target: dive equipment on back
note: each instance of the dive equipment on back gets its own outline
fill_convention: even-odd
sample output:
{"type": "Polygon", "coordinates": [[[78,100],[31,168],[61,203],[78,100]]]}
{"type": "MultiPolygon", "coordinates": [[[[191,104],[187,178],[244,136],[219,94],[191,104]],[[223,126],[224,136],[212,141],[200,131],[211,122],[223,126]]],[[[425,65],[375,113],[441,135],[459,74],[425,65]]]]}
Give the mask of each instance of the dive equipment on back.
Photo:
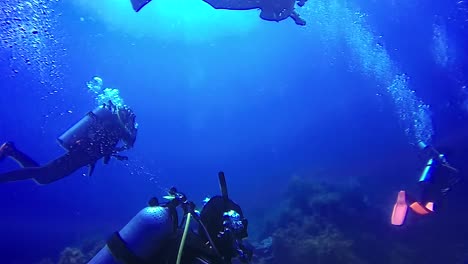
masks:
{"type": "Polygon", "coordinates": [[[150,199],[149,206],[140,211],[122,230],[113,234],[107,243],[88,264],[156,264],[160,263],[191,264],[199,263],[212,264],[230,264],[232,258],[239,257],[241,261],[245,263],[250,261],[252,256],[252,250],[243,243],[242,239],[247,237],[247,221],[243,216],[242,210],[238,205],[228,198],[224,173],[220,172],[219,177],[222,196],[215,196],[204,206],[201,212],[195,211],[195,204],[187,199],[186,195],[180,192],[174,187],[170,189],[165,197],[168,201],[162,204],[155,198],[150,199]],[[191,219],[198,223],[198,233],[194,233],[190,228],[191,219]],[[183,211],[183,219],[179,226],[177,208],[183,211]]]}

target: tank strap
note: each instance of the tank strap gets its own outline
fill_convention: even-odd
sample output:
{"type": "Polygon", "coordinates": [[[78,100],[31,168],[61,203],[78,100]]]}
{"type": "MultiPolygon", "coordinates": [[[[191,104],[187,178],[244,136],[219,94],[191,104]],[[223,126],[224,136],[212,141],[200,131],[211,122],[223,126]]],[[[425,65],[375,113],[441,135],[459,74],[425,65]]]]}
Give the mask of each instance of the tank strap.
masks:
{"type": "Polygon", "coordinates": [[[176,232],[179,224],[178,222],[178,218],[177,205],[174,204],[174,201],[170,201],[164,204],[159,205],[159,204],[156,206],[161,206],[169,209],[170,214],[172,219],[174,229],[172,230],[175,232],[176,232]]]}
{"type": "Polygon", "coordinates": [[[91,111],[87,113],[88,116],[94,120],[97,120],[98,118],[96,114],[91,111]]]}
{"type": "Polygon", "coordinates": [[[109,249],[114,258],[119,261],[126,264],[147,264],[144,260],[134,254],[128,247],[118,232],[114,232],[114,233],[111,237],[107,242],[107,246],[109,249]]]}

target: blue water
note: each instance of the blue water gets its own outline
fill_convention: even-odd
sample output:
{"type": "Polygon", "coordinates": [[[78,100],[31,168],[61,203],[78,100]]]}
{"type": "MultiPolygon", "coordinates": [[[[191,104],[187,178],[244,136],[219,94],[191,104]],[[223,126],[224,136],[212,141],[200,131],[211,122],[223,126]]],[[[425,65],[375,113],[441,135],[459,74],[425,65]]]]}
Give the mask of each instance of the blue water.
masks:
{"type": "MultiPolygon", "coordinates": [[[[324,180],[335,183],[358,182],[386,208],[391,208],[396,190],[415,183],[424,160],[420,158],[415,145],[420,139],[440,147],[462,172],[466,169],[468,120],[467,51],[468,5],[463,1],[379,1],[311,0],[299,11],[309,24],[301,28],[288,19],[279,23],[262,21],[256,10],[246,11],[213,10],[201,1],[154,1],[137,15],[126,0],[29,1],[4,0],[0,17],[0,141],[11,141],[42,164],[64,153],[55,139],[97,105],[96,96],[86,85],[95,76],[102,78],[104,87],[118,89],[121,97],[136,113],[140,131],[134,149],[128,151],[129,160],[124,162],[114,160],[108,165],[98,164],[94,176],[88,177],[86,168],[50,185],[38,186],[31,180],[0,185],[0,251],[3,263],[35,263],[44,258],[56,258],[65,247],[79,244],[88,239],[104,239],[115,230],[119,230],[153,196],[161,196],[168,187],[176,186],[200,205],[204,196],[218,194],[217,171],[224,170],[227,177],[231,196],[242,205],[254,226],[262,214],[278,204],[292,176],[324,180]]],[[[466,196],[463,191],[453,194],[454,210],[447,212],[448,218],[467,223],[466,196]]],[[[467,225],[460,225],[452,241],[463,240],[456,252],[468,250],[467,225]]],[[[4,160],[0,168],[2,172],[18,168],[14,161],[4,160]]],[[[442,257],[455,253],[445,249],[437,253],[442,257]]]]}

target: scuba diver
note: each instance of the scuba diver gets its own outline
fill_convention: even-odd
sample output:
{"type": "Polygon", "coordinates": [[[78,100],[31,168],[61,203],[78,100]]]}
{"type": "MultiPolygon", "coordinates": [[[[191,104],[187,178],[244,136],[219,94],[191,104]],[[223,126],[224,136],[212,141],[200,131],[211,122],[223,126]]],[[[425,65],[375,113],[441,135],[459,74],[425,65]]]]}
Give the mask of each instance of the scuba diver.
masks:
{"type": "Polygon", "coordinates": [[[126,224],[119,232],[115,232],[107,241],[105,245],[87,264],[114,264],[118,263],[131,264],[164,264],[168,263],[185,264],[230,264],[232,260],[236,258],[245,263],[250,262],[253,254],[252,247],[242,240],[248,236],[247,230],[248,224],[239,205],[232,201],[228,196],[225,177],[223,171],[218,173],[222,194],[208,199],[201,212],[195,210],[195,204],[187,199],[186,195],[177,191],[174,187],[169,190],[166,203],[160,204],[155,197],[150,200],[147,207],[143,209],[126,224]],[[179,223],[178,208],[183,214],[183,220],[179,223]],[[191,225],[192,219],[196,224],[196,230],[192,230],[191,225]]]}
{"type": "MultiPolygon", "coordinates": [[[[243,10],[260,9],[261,11],[260,16],[263,20],[279,22],[288,18],[292,18],[296,24],[302,26],[306,25],[306,21],[300,17],[300,16],[295,10],[295,2],[301,7],[305,5],[306,0],[202,0],[216,9],[243,10]]],[[[138,12],[152,0],[131,0],[134,11],[138,12]]]]}
{"type": "Polygon", "coordinates": [[[423,171],[418,181],[421,189],[419,199],[416,199],[407,194],[406,191],[402,190],[398,193],[396,202],[394,206],[391,218],[392,225],[400,226],[404,224],[409,206],[413,212],[419,215],[431,215],[435,210],[437,205],[448,193],[460,180],[457,169],[450,165],[447,161],[445,155],[440,153],[433,147],[428,145],[423,142],[419,142],[418,145],[422,149],[428,154],[429,158],[423,171]]]}
{"type": "Polygon", "coordinates": [[[121,160],[127,160],[127,157],[118,155],[119,152],[132,148],[135,142],[137,133],[137,124],[135,120],[136,117],[132,110],[125,106],[123,107],[115,106],[110,100],[109,103],[98,107],[89,113],[77,123],[58,138],[59,143],[68,153],[42,166],[27,155],[16,148],[12,142],[7,142],[0,146],[0,160],[9,157],[15,160],[23,168],[0,174],[0,183],[16,181],[28,179],[33,179],[39,184],[47,184],[63,178],[71,174],[82,167],[88,165],[89,169],[88,175],[91,176],[94,170],[96,162],[102,158],[105,165],[108,164],[111,157],[121,160]],[[120,141],[124,143],[118,146],[120,141]]]}

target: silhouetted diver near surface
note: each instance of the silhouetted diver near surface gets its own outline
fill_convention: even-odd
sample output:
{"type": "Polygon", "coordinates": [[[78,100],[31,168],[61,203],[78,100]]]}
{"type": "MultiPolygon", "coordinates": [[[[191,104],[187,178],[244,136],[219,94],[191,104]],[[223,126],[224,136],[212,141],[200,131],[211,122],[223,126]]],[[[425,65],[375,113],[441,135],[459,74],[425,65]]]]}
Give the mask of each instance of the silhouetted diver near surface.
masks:
{"type": "MultiPolygon", "coordinates": [[[[209,4],[215,9],[244,10],[261,9],[260,18],[269,21],[274,21],[278,22],[288,18],[292,18],[296,24],[302,26],[306,25],[306,21],[300,17],[300,16],[295,10],[295,3],[297,2],[298,6],[302,7],[307,0],[203,0],[205,2],[209,4]]],[[[135,11],[138,12],[147,4],[152,0],[130,0],[135,11]]]]}

